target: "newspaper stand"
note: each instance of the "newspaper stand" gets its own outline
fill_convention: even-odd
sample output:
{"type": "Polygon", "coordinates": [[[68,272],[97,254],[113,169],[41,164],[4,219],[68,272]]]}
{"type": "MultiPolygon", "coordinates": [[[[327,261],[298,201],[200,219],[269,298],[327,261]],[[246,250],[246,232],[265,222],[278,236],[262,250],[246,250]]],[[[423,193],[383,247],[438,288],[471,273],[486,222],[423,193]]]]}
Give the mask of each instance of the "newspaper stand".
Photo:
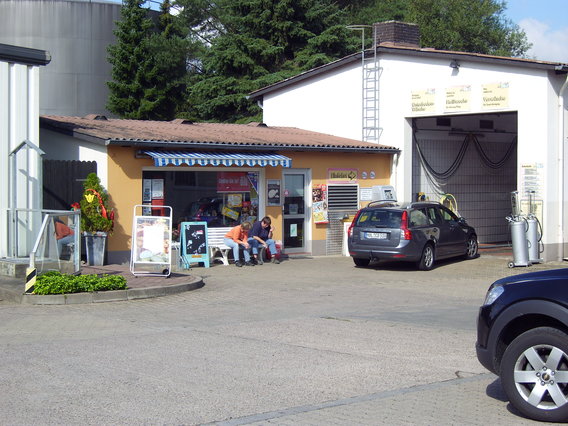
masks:
{"type": "Polygon", "coordinates": [[[153,216],[150,214],[145,215],[144,213],[150,213],[147,205],[135,205],[133,212],[132,240],[131,249],[130,270],[133,275],[138,276],[144,276],[148,275],[169,277],[171,273],[172,221],[172,208],[169,206],[160,206],[164,213],[170,212],[168,216],[153,216]]]}

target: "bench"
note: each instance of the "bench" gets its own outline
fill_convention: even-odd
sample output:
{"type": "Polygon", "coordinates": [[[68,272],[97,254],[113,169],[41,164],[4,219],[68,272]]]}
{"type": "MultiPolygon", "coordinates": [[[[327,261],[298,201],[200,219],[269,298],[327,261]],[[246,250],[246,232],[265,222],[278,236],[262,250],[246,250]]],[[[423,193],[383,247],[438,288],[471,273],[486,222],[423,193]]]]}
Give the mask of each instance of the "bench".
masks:
{"type": "Polygon", "coordinates": [[[224,265],[229,265],[228,258],[228,254],[232,249],[224,243],[224,236],[230,231],[231,227],[207,227],[207,242],[209,250],[210,260],[212,264],[216,260],[221,260],[224,265]]]}
{"type": "MultiPolygon", "coordinates": [[[[232,249],[224,243],[224,236],[233,228],[229,227],[207,227],[207,241],[211,264],[216,260],[220,260],[225,265],[229,265],[228,256],[232,249]]],[[[264,247],[260,247],[259,250],[258,260],[262,265],[265,254],[265,250],[264,247]]]]}

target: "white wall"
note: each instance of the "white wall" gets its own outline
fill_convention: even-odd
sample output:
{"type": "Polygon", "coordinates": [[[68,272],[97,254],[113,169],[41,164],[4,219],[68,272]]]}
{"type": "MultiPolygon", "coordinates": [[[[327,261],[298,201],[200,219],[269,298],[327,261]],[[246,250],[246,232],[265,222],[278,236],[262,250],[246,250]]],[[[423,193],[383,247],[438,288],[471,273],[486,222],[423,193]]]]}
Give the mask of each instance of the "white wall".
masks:
{"type": "Polygon", "coordinates": [[[86,161],[95,161],[97,164],[97,174],[100,179],[103,186],[108,189],[108,159],[106,146],[79,140],[70,136],[44,129],[40,129],[41,134],[42,148],[46,153],[44,158],[49,160],[86,161]]]}
{"type": "MultiPolygon", "coordinates": [[[[7,210],[10,206],[10,152],[26,139],[39,147],[39,93],[38,84],[39,74],[38,67],[0,61],[0,257],[5,257],[9,254],[7,227],[8,215],[7,210]]],[[[40,163],[40,159],[38,154],[35,150],[24,148],[17,155],[17,177],[16,204],[17,208],[34,209],[41,208],[41,189],[40,163]]],[[[22,243],[18,248],[23,253],[29,252],[30,241],[22,243]]]]}
{"type": "MultiPolygon", "coordinates": [[[[415,57],[393,53],[384,53],[379,56],[381,72],[379,91],[379,122],[382,132],[379,143],[400,148],[402,152],[392,177],[399,199],[412,200],[412,135],[410,118],[425,116],[450,116],[455,114],[447,113],[445,99],[447,87],[469,86],[471,91],[469,109],[458,114],[476,114],[500,112],[518,112],[517,182],[521,185],[524,178],[523,165],[537,165],[541,173],[540,184],[543,201],[544,243],[547,248],[546,257],[550,260],[561,256],[559,246],[567,240],[565,229],[562,237],[559,236],[562,223],[568,223],[566,210],[560,215],[560,203],[565,203],[565,197],[560,201],[558,183],[562,177],[559,154],[558,90],[566,77],[543,69],[497,64],[490,62],[472,62],[461,58],[459,71],[449,67],[450,59],[415,57]],[[482,110],[482,86],[500,82],[509,83],[509,104],[498,110],[482,110]],[[436,89],[434,110],[425,114],[412,113],[411,92],[426,89],[436,89]]],[[[264,121],[269,125],[291,126],[361,140],[361,77],[360,62],[355,62],[264,95],[264,121]]]]}

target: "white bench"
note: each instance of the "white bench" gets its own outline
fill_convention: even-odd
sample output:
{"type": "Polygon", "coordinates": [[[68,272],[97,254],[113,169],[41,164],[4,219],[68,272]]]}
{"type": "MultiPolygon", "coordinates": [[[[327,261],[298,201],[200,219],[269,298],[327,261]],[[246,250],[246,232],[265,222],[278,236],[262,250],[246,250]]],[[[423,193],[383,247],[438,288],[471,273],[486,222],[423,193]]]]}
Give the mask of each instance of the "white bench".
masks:
{"type": "Polygon", "coordinates": [[[230,231],[231,227],[207,227],[207,242],[209,250],[210,260],[212,264],[216,260],[221,260],[224,265],[229,265],[228,257],[229,251],[232,249],[224,243],[224,238],[226,234],[230,231]]]}
{"type": "MultiPolygon", "coordinates": [[[[225,265],[229,265],[228,256],[229,253],[232,249],[224,243],[224,237],[233,227],[207,227],[207,240],[210,257],[210,262],[212,263],[216,260],[220,260],[225,265]]],[[[265,255],[265,251],[264,247],[259,247],[259,262],[262,263],[265,255]]]]}

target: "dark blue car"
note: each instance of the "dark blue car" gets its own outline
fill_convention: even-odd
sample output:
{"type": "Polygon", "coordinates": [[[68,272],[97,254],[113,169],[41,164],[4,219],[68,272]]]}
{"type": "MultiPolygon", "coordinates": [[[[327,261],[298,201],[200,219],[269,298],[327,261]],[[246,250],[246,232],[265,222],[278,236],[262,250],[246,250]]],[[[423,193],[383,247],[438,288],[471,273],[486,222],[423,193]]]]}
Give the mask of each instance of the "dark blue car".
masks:
{"type": "Polygon", "coordinates": [[[503,388],[513,406],[524,415],[535,420],[557,422],[568,420],[568,269],[557,269],[518,275],[500,279],[491,285],[478,315],[476,349],[478,358],[482,365],[500,377],[503,388]]]}

